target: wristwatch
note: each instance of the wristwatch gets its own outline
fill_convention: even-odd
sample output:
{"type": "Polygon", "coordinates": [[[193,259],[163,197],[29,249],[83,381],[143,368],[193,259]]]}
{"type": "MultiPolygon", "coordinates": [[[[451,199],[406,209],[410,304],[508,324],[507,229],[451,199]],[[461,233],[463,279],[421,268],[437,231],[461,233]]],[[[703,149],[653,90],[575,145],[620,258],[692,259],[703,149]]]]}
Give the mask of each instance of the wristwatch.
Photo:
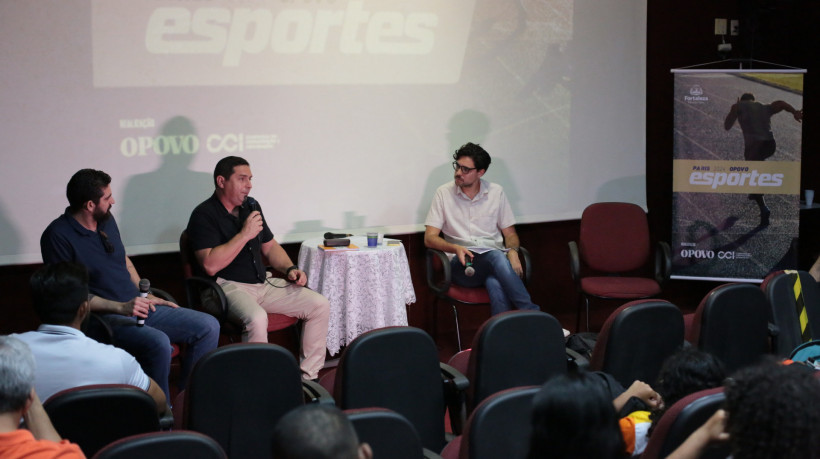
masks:
{"type": "Polygon", "coordinates": [[[290,272],[294,270],[298,270],[298,266],[297,265],[293,265],[286,269],[285,275],[286,277],[289,276],[290,272]]]}

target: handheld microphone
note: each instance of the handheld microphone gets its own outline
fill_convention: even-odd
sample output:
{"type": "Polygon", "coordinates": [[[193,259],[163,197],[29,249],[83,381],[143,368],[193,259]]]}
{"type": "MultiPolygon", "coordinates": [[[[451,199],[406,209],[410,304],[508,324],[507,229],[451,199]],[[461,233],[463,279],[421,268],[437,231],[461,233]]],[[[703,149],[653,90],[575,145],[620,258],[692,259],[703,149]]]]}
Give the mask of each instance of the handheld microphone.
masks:
{"type": "MultiPolygon", "coordinates": [[[[150,290],[150,280],[144,278],[139,281],[139,285],[140,297],[147,298],[148,294],[150,290]]],[[[137,317],[137,326],[140,327],[144,326],[145,322],[145,318],[137,317]]]]}
{"type": "MultiPolygon", "coordinates": [[[[261,217],[261,209],[257,201],[252,197],[246,195],[245,202],[248,208],[248,214],[254,211],[259,211],[261,217]]],[[[257,239],[261,242],[262,233],[261,232],[257,235],[257,239]]]]}
{"type": "Polygon", "coordinates": [[[473,267],[472,258],[470,257],[465,257],[465,261],[466,261],[464,273],[466,276],[470,277],[474,276],[475,272],[475,268],[473,267]]]}
{"type": "Polygon", "coordinates": [[[249,196],[246,196],[246,202],[248,206],[250,212],[257,211],[261,211],[259,208],[258,202],[253,198],[249,196]]]}
{"type": "Polygon", "coordinates": [[[344,234],[338,233],[326,232],[324,235],[324,239],[331,239],[344,238],[351,237],[354,235],[352,234],[344,234]]]}

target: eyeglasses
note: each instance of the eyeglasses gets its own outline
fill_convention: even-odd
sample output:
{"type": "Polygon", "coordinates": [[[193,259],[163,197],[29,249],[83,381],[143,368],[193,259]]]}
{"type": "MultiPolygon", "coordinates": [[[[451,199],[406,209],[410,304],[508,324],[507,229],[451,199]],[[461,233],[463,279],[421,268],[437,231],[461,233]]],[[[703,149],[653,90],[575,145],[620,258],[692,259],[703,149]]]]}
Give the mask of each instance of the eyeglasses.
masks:
{"type": "Polygon", "coordinates": [[[98,232],[101,238],[102,242],[104,246],[105,252],[110,254],[114,252],[114,247],[110,241],[109,240],[107,235],[104,231],[100,230],[98,230],[98,232]]]}
{"type": "Polygon", "coordinates": [[[453,161],[452,165],[454,170],[458,170],[460,169],[463,174],[466,174],[473,170],[474,170],[478,169],[474,167],[472,168],[468,167],[458,164],[457,161],[453,161]]]}

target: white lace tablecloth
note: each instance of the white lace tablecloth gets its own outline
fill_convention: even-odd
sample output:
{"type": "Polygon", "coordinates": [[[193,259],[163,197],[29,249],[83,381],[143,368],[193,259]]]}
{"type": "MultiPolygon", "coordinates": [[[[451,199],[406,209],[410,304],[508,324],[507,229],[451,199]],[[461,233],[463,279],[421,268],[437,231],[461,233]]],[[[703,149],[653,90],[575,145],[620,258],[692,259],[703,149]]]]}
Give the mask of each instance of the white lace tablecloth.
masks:
{"type": "Polygon", "coordinates": [[[370,330],[387,326],[407,326],[406,306],[416,301],[407,258],[403,245],[390,246],[384,245],[368,249],[366,237],[351,237],[351,242],[361,248],[355,251],[328,252],[317,247],[324,242],[322,238],[308,239],[302,243],[298,258],[298,266],[308,274],[307,286],[325,296],[330,302],[330,312],[327,347],[331,355],[335,355],[344,346],[361,334],[370,330]]]}

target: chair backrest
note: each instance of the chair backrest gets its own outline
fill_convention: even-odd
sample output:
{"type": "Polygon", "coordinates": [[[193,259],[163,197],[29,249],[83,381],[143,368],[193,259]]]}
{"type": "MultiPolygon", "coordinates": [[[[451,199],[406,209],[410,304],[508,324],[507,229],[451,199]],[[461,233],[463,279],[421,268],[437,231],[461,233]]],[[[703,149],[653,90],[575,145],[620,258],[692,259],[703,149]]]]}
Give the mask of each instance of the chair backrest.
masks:
{"type": "Polygon", "coordinates": [[[778,334],[773,340],[775,353],[782,357],[786,357],[798,346],[803,343],[797,298],[800,297],[805,308],[809,334],[813,340],[820,338],[820,291],[814,278],[806,271],[778,271],[766,277],[761,286],[768,300],[770,308],[769,320],[778,327],[778,334]],[[798,284],[800,288],[796,290],[798,284]]]}
{"type": "Polygon", "coordinates": [[[366,408],[362,409],[345,410],[345,413],[355,429],[360,442],[367,442],[373,450],[373,456],[377,458],[406,459],[420,459],[424,457],[424,453],[420,438],[413,425],[403,416],[391,410],[383,408],[366,408]]]}
{"type": "Polygon", "coordinates": [[[192,371],[185,394],[183,427],[205,434],[215,439],[230,457],[254,458],[271,456],[271,435],[276,423],[286,412],[303,404],[300,369],[292,353],[279,345],[263,343],[242,343],[223,346],[208,353],[199,360],[192,371]]]}
{"type": "Polygon", "coordinates": [[[149,394],[140,388],[118,384],[82,386],[61,391],[53,395],[42,405],[60,436],[78,444],[86,456],[90,457],[103,447],[116,440],[136,434],[159,431],[160,427],[156,404],[149,394]]]}
{"type": "Polygon", "coordinates": [[[607,372],[625,387],[629,387],[635,379],[652,384],[656,379],[664,360],[684,344],[684,323],[682,313],[678,307],[665,300],[648,299],[629,302],[616,309],[606,320],[598,337],[590,359],[590,370],[607,372]]]}
{"type": "Polygon", "coordinates": [[[579,250],[584,263],[594,270],[609,273],[617,273],[633,271],[645,266],[649,261],[651,244],[647,217],[643,209],[635,204],[619,202],[604,202],[588,205],[582,214],[580,225],[579,250]]]}
{"type": "Polygon", "coordinates": [[[173,459],[186,458],[209,459],[227,459],[227,455],[217,442],[208,436],[192,431],[177,430],[136,435],[117,440],[103,448],[92,459],[173,459]]]}
{"type": "Polygon", "coordinates": [[[520,311],[507,312],[491,317],[480,328],[474,338],[467,374],[470,384],[468,391],[468,411],[491,394],[510,388],[523,386],[542,385],[552,376],[567,373],[567,361],[563,329],[558,321],[550,314],[540,311],[520,311]]]}
{"type": "Polygon", "coordinates": [[[179,243],[181,260],[182,264],[184,277],[187,279],[194,275],[199,276],[210,277],[206,275],[196,259],[194,252],[190,244],[189,238],[187,234],[187,230],[184,230],[180,235],[179,243]]]}
{"type": "Polygon", "coordinates": [[[723,363],[728,375],[738,369],[755,363],[764,355],[770,352],[768,329],[769,305],[765,295],[758,286],[751,284],[732,283],[721,285],[711,290],[703,299],[695,312],[688,338],[691,343],[696,344],[698,348],[715,356],[723,363]]]}
{"type": "Polygon", "coordinates": [[[439,452],[444,445],[444,414],[445,410],[444,387],[440,371],[437,348],[431,337],[425,331],[411,327],[388,327],[367,332],[354,339],[344,351],[338,364],[334,386],[334,397],[341,409],[380,407],[392,410],[406,417],[417,430],[424,446],[432,451],[439,452]]]}
{"type": "MultiPolygon", "coordinates": [[[[723,387],[700,391],[683,398],[667,409],[656,425],[649,439],[645,450],[641,457],[645,459],[654,459],[666,457],[679,446],[698,428],[721,407],[725,399],[723,387]]],[[[728,443],[723,445],[710,447],[699,458],[723,458],[728,457],[730,453],[728,443]]]]}
{"type": "Polygon", "coordinates": [[[530,442],[532,402],[534,396],[541,387],[534,386],[504,390],[492,395],[487,398],[479,404],[468,419],[459,451],[459,459],[492,459],[496,458],[517,459],[523,459],[527,457],[530,442]]]}

